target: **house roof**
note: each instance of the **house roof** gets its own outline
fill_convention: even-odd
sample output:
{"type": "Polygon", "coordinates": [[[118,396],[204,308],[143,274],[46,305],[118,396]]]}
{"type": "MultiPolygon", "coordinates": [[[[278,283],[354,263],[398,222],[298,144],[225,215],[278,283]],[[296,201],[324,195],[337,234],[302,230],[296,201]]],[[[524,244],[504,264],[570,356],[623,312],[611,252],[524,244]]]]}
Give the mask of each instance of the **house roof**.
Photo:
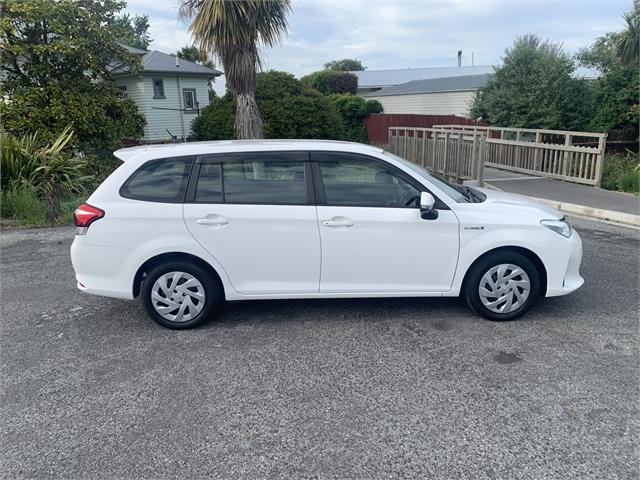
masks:
{"type": "Polygon", "coordinates": [[[439,67],[408,69],[376,70],[352,71],[358,78],[358,88],[377,88],[401,84],[415,80],[422,80],[436,78],[445,78],[485,74],[489,74],[494,72],[493,66],[489,65],[481,65],[477,66],[445,67],[439,67]]]}
{"type": "MultiPolygon", "coordinates": [[[[192,75],[201,75],[211,77],[222,75],[221,71],[203,66],[193,62],[157,51],[152,51],[144,52],[137,49],[133,49],[139,51],[134,53],[142,52],[141,56],[142,68],[142,72],[171,73],[180,73],[192,75]]],[[[128,65],[120,64],[113,67],[111,71],[113,75],[126,74],[130,72],[128,65]]]]}
{"type": "Polygon", "coordinates": [[[387,87],[380,90],[368,93],[363,97],[372,97],[428,93],[475,90],[485,85],[490,75],[488,74],[483,74],[479,75],[471,75],[410,81],[399,85],[387,87]]]}

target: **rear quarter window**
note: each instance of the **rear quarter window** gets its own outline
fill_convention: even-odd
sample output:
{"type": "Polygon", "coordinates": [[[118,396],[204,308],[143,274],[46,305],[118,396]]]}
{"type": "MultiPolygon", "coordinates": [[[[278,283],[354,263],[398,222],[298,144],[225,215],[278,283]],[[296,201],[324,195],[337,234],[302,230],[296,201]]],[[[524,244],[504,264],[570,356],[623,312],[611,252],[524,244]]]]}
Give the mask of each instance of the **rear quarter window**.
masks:
{"type": "Polygon", "coordinates": [[[125,198],[144,201],[167,203],[180,203],[184,201],[187,185],[193,162],[193,157],[176,157],[148,161],[135,171],[126,181],[120,189],[120,195],[125,198]]]}

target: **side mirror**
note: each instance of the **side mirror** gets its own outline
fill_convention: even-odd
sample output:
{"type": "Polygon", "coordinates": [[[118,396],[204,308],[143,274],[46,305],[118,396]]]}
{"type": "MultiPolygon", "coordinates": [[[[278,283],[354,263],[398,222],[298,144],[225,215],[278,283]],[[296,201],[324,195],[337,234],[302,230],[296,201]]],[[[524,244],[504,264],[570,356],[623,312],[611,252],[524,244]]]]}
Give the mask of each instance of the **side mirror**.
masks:
{"type": "Polygon", "coordinates": [[[431,193],[427,192],[421,192],[420,203],[420,210],[421,218],[431,220],[438,218],[438,211],[434,209],[435,203],[435,199],[431,193]]]}

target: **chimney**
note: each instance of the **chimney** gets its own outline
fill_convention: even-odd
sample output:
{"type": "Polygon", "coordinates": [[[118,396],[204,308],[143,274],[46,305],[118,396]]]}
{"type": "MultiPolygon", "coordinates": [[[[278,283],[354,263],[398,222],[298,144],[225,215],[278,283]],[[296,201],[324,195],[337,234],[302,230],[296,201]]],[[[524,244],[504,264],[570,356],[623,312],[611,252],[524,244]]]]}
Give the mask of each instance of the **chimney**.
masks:
{"type": "Polygon", "coordinates": [[[462,57],[462,50],[458,50],[457,57],[457,66],[460,67],[461,67],[462,57]]]}
{"type": "Polygon", "coordinates": [[[179,58],[176,54],[175,61],[176,59],[175,64],[176,68],[179,68],[180,67],[179,58]]]}

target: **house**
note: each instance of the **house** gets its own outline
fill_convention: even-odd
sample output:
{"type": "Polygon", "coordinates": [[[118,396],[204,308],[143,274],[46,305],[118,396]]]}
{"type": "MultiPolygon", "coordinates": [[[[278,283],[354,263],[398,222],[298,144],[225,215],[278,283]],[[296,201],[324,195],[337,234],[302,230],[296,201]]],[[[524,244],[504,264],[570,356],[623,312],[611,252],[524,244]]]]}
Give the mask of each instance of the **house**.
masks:
{"type": "Polygon", "coordinates": [[[185,139],[191,135],[191,122],[198,115],[200,110],[209,104],[209,82],[223,72],[157,51],[146,51],[128,47],[129,52],[140,56],[142,68],[138,73],[132,73],[127,65],[122,63],[113,66],[111,72],[117,85],[125,96],[133,100],[146,118],[147,123],[144,129],[143,142],[156,142],[169,141],[174,138],[185,139]]]}
{"type": "Polygon", "coordinates": [[[366,100],[377,100],[382,104],[385,114],[453,115],[468,117],[470,107],[477,89],[485,85],[491,74],[483,74],[416,80],[380,89],[363,95],[366,100]]]}
{"type": "Polygon", "coordinates": [[[489,65],[481,65],[477,66],[439,67],[407,69],[374,70],[354,71],[350,72],[358,77],[358,95],[364,95],[388,87],[403,84],[412,81],[419,80],[488,74],[492,74],[494,70],[493,66],[489,65]]]}

